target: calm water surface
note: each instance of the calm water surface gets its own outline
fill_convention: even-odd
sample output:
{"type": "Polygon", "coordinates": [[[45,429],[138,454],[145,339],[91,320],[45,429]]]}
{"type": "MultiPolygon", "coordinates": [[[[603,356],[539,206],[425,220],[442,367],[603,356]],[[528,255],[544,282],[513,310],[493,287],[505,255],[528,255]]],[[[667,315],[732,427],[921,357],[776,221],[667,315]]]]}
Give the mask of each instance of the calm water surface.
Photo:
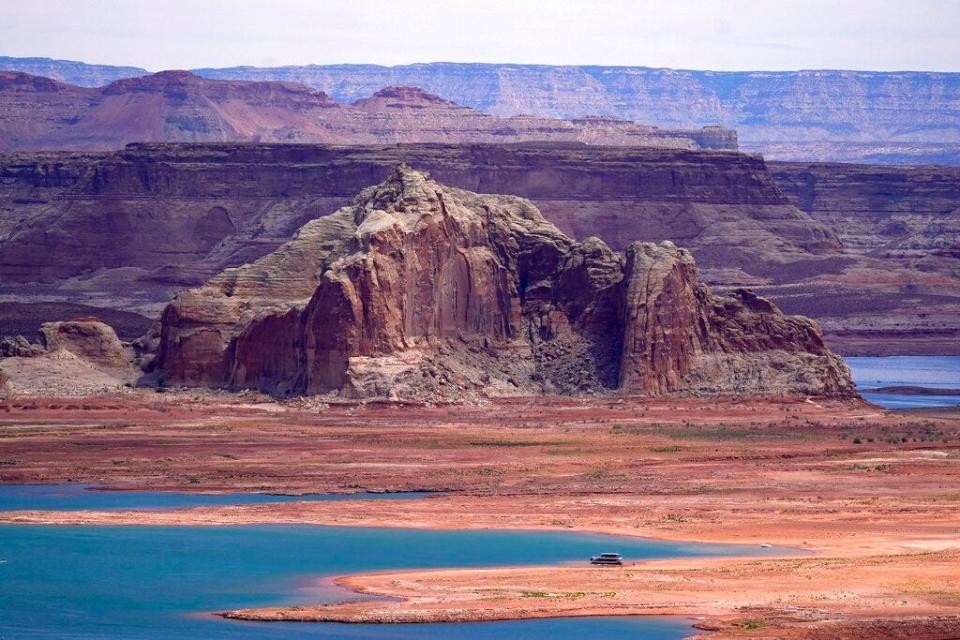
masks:
{"type": "Polygon", "coordinates": [[[236,505],[300,501],[385,500],[423,498],[430,494],[422,492],[388,493],[322,494],[293,496],[247,493],[210,494],[142,491],[102,491],[90,485],[78,484],[59,484],[55,485],[25,485],[0,487],[0,511],[41,509],[46,510],[147,510],[170,509],[217,505],[236,505]]]}
{"type": "Polygon", "coordinates": [[[226,608],[339,601],[346,595],[317,576],[386,569],[557,563],[582,560],[599,551],[618,550],[628,558],[670,557],[755,552],[755,548],[678,544],[587,534],[512,531],[443,531],[301,526],[176,527],[101,527],[0,525],[0,636],[3,640],[68,638],[146,640],[173,638],[189,640],[303,638],[508,638],[553,639],[602,637],[663,639],[682,638],[690,629],[683,620],[640,618],[592,618],[472,624],[416,625],[351,625],[316,623],[251,623],[223,620],[205,613],[226,608]]]}
{"type": "Polygon", "coordinates": [[[881,387],[896,386],[915,386],[936,389],[960,389],[960,356],[890,356],[888,357],[848,357],[844,359],[851,369],[854,380],[862,396],[871,402],[887,408],[912,408],[954,406],[960,405],[960,396],[938,395],[915,395],[880,393],[869,390],[881,387]]]}

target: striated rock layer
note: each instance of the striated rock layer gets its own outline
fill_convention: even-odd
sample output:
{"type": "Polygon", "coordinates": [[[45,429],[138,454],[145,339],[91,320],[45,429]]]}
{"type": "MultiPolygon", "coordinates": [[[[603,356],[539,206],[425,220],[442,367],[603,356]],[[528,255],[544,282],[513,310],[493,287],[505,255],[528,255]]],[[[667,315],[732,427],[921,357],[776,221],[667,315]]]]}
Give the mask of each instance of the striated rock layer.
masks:
{"type": "Polygon", "coordinates": [[[51,149],[115,150],[130,142],[238,142],[327,143],[452,142],[577,141],[595,144],[693,149],[704,148],[737,149],[736,131],[716,125],[695,129],[662,129],[608,117],[594,117],[566,120],[529,116],[498,117],[445,100],[415,87],[389,86],[351,105],[334,103],[324,92],[291,82],[249,82],[205,79],[185,71],[171,71],[120,80],[93,90],[27,74],[0,71],[0,151],[51,149]]]}
{"type": "Polygon", "coordinates": [[[442,185],[401,164],[382,184],[364,190],[351,205],[305,224],[290,242],[256,262],[222,272],[203,287],[183,292],[164,311],[156,367],[165,382],[188,385],[259,389],[280,395],[336,392],[355,397],[455,396],[476,392],[493,395],[547,391],[575,392],[619,389],[650,394],[689,393],[852,394],[847,367],[825,347],[815,323],[805,318],[785,316],[769,302],[743,290],[730,297],[716,297],[698,281],[692,255],[670,243],[633,243],[619,254],[595,237],[578,244],[547,221],[529,201],[511,196],[480,195],[442,185]]]}
{"type": "Polygon", "coordinates": [[[132,145],[120,152],[89,154],[58,152],[14,154],[0,158],[0,283],[57,281],[126,268],[142,270],[122,278],[125,291],[164,283],[199,284],[226,267],[253,261],[286,241],[304,223],[346,204],[365,186],[381,181],[399,161],[427,168],[443,182],[474,191],[517,194],[532,199],[547,217],[572,237],[599,236],[618,250],[637,238],[656,241],[668,239],[693,249],[701,266],[790,279],[791,263],[834,259],[841,247],[833,232],[787,202],[771,178],[762,159],[733,152],[526,143],[515,145],[387,145],[360,147],[297,145],[132,145]]]}
{"type": "Polygon", "coordinates": [[[135,316],[126,328],[104,309],[123,309],[156,317],[178,289],[202,284],[225,268],[250,263],[281,246],[305,223],[348,204],[361,189],[384,179],[399,161],[426,169],[440,182],[477,192],[514,194],[531,199],[545,217],[573,238],[600,237],[614,250],[623,250],[634,240],[675,242],[693,252],[703,280],[715,287],[750,287],[788,312],[814,317],[821,323],[831,348],[850,354],[956,354],[960,346],[960,259],[957,254],[960,173],[950,168],[885,168],[877,166],[768,164],[761,158],[734,152],[526,143],[506,145],[403,144],[374,146],[195,144],[137,144],[115,153],[41,152],[0,155],[0,335],[6,326],[31,335],[42,321],[94,314],[111,323],[126,340],[144,331],[135,316]],[[48,306],[70,302],[69,311],[48,306]],[[29,314],[22,304],[34,300],[29,314]]]}
{"type": "Polygon", "coordinates": [[[845,164],[769,163],[770,172],[785,196],[819,222],[834,230],[850,256],[857,257],[857,263],[821,286],[757,287],[764,294],[775,298],[784,310],[799,310],[817,318],[835,351],[868,355],[960,354],[960,183],[960,167],[926,166],[903,167],[845,164]]]}
{"type": "MultiPolygon", "coordinates": [[[[193,70],[197,75],[212,79],[295,82],[323,91],[339,102],[354,102],[388,85],[414,85],[458,103],[495,115],[531,114],[543,118],[575,119],[598,115],[651,124],[666,128],[692,128],[718,123],[737,129],[743,148],[782,160],[821,160],[891,164],[919,163],[960,164],[960,74],[937,72],[878,72],[865,70],[737,71],[724,72],[641,67],[452,63],[428,63],[385,67],[370,64],[211,68],[193,70]]],[[[143,69],[92,65],[47,59],[0,57],[0,69],[15,70],[92,88],[120,78],[146,75],[143,69]]]]}

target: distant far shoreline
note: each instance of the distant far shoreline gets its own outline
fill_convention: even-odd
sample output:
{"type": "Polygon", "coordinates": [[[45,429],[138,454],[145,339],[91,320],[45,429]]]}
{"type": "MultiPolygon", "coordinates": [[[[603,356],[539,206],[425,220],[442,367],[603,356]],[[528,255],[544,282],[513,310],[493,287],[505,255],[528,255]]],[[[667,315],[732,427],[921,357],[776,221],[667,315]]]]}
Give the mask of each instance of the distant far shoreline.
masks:
{"type": "Polygon", "coordinates": [[[960,396],[960,388],[948,389],[933,388],[920,386],[886,386],[877,388],[863,389],[861,391],[873,393],[886,393],[902,395],[958,396],[960,396]]]}

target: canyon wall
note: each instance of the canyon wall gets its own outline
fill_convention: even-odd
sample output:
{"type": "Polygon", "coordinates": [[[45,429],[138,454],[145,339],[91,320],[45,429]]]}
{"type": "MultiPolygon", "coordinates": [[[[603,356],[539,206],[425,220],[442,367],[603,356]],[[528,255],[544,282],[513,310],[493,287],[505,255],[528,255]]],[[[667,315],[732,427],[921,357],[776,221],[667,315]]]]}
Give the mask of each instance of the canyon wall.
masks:
{"type": "Polygon", "coordinates": [[[750,286],[786,310],[822,320],[829,344],[848,353],[956,353],[960,342],[960,273],[948,246],[957,240],[951,204],[958,183],[952,170],[908,171],[872,167],[883,180],[854,179],[829,166],[812,173],[808,165],[776,163],[773,174],[761,158],[734,152],[605,147],[569,144],[324,146],[320,145],[140,145],[109,153],[21,153],[0,157],[0,301],[61,301],[136,311],[155,317],[178,288],[199,285],[226,268],[252,262],[286,242],[298,228],[349,203],[356,192],[383,180],[398,161],[429,171],[440,182],[480,193],[507,193],[529,198],[561,231],[574,238],[598,237],[616,251],[626,250],[633,240],[672,241],[691,250],[704,281],[721,291],[750,286]],[[900,249],[878,252],[861,248],[856,237],[884,225],[861,211],[867,202],[914,211],[937,199],[941,202],[923,229],[916,214],[906,220],[900,249]],[[896,193],[882,186],[897,184],[917,195],[894,204],[896,193]],[[820,181],[835,175],[830,191],[820,181]]]}
{"type": "Polygon", "coordinates": [[[149,71],[138,67],[126,66],[90,64],[77,61],[61,60],[42,57],[20,57],[0,56],[0,70],[15,71],[48,78],[64,83],[87,87],[99,87],[126,78],[148,75],[149,71]]]}
{"type": "Polygon", "coordinates": [[[208,80],[184,71],[169,71],[147,76],[118,80],[102,88],[84,88],[22,73],[0,72],[0,151],[27,150],[116,150],[131,142],[253,142],[378,144],[397,142],[455,142],[576,141],[594,144],[680,148],[737,148],[736,131],[717,126],[686,130],[668,130],[605,117],[564,120],[526,116],[498,117],[458,105],[414,87],[389,86],[351,104],[337,104],[323,92],[296,83],[208,80]]]}
{"type": "MultiPolygon", "coordinates": [[[[338,102],[353,102],[389,85],[411,85],[469,107],[500,116],[530,114],[538,117],[572,119],[600,115],[671,128],[697,128],[715,123],[738,130],[742,147],[776,159],[858,161],[877,163],[960,163],[960,113],[955,106],[960,98],[960,73],[813,70],[780,72],[719,72],[638,67],[572,66],[431,63],[385,67],[374,65],[316,65],[269,68],[245,67],[194,70],[203,77],[224,79],[297,82],[322,91],[338,102]]],[[[103,68],[51,61],[9,58],[0,60],[0,68],[39,74],[86,86],[101,86],[106,78],[103,68]]],[[[118,71],[117,76],[143,75],[143,70],[118,71]]]]}
{"type": "Polygon", "coordinates": [[[828,351],[813,321],[783,316],[771,303],[742,290],[732,297],[716,297],[697,281],[693,258],[673,244],[633,243],[620,255],[594,237],[578,244],[549,223],[530,202],[513,196],[479,195],[440,184],[401,164],[381,184],[364,190],[351,205],[304,225],[290,242],[250,265],[224,271],[203,287],[183,292],[164,310],[156,371],[167,383],[235,388],[257,388],[277,395],[335,393],[352,397],[447,398],[562,391],[570,393],[611,389],[655,395],[700,393],[852,395],[852,384],[843,362],[828,351]]]}
{"type": "Polygon", "coordinates": [[[904,163],[919,162],[960,164],[960,113],[955,106],[960,97],[960,73],[808,70],[787,72],[725,72],[629,67],[435,63],[386,67],[371,65],[343,65],[270,68],[243,67],[195,70],[200,75],[213,78],[289,80],[323,90],[337,101],[352,100],[379,87],[394,84],[416,85],[455,102],[497,115],[529,114],[565,118],[604,115],[676,129],[718,124],[737,130],[742,148],[785,160],[830,160],[904,163]]]}
{"type": "Polygon", "coordinates": [[[305,222],[336,210],[363,188],[383,179],[393,165],[402,161],[430,171],[441,181],[480,192],[517,194],[534,200],[549,218],[572,237],[602,236],[613,247],[623,249],[634,239],[671,240],[693,248],[703,268],[736,270],[746,280],[785,269],[792,262],[832,258],[841,247],[834,233],[790,204],[775,186],[760,158],[732,152],[706,152],[568,145],[409,145],[361,147],[266,145],[135,145],[120,152],[97,154],[44,153],[8,155],[0,163],[0,265],[0,277],[6,284],[50,282],[130,267],[138,269],[138,283],[198,284],[223,268],[248,262],[277,247],[305,222]]]}
{"type": "Polygon", "coordinates": [[[848,292],[824,289],[800,306],[781,296],[774,296],[788,309],[800,309],[816,317],[831,335],[831,345],[851,353],[957,353],[960,333],[956,288],[960,275],[960,168],[937,166],[889,167],[872,165],[789,163],[768,163],[774,179],[788,200],[836,232],[847,252],[865,259],[864,266],[848,275],[848,292]],[[852,323],[850,315],[855,310],[865,317],[852,323]]]}

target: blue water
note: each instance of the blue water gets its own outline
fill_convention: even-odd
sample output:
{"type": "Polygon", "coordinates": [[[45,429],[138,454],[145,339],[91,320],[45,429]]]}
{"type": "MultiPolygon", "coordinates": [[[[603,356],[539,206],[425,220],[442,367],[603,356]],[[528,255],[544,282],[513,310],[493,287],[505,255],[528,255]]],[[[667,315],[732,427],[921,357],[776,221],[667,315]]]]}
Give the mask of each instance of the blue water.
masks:
{"type": "Polygon", "coordinates": [[[854,381],[862,397],[867,400],[885,408],[913,408],[955,406],[960,406],[960,396],[914,395],[879,393],[869,390],[881,387],[894,386],[916,386],[932,388],[955,389],[960,388],[960,356],[891,356],[887,357],[850,357],[844,358],[852,372],[854,381]]]}
{"type": "Polygon", "coordinates": [[[422,492],[390,493],[320,494],[292,496],[246,493],[211,494],[139,491],[100,491],[89,485],[77,484],[58,484],[54,485],[24,485],[0,487],[0,511],[21,510],[150,510],[184,508],[211,505],[235,505],[303,501],[368,500],[382,500],[423,498],[430,494],[422,492]]]}
{"type": "Polygon", "coordinates": [[[416,625],[351,625],[320,623],[254,623],[224,620],[206,613],[229,608],[340,601],[346,595],[316,577],[376,570],[581,562],[594,552],[619,551],[628,559],[758,552],[755,547],[682,544],[598,535],[555,532],[492,531],[444,531],[304,526],[168,527],[34,526],[0,525],[0,639],[95,639],[154,640],[172,638],[189,640],[311,638],[479,638],[572,639],[602,637],[611,640],[621,638],[668,639],[685,637],[691,629],[683,620],[651,618],[588,618],[472,624],[416,625]]]}

